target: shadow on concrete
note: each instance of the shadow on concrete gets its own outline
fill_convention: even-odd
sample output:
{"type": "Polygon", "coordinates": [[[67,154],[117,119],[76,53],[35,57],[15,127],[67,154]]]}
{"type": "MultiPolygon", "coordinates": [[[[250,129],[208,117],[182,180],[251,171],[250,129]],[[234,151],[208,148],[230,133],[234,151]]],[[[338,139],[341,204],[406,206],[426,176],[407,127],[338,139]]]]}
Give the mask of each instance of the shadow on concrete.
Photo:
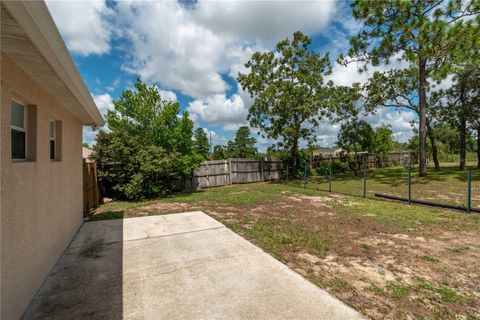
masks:
{"type": "Polygon", "coordinates": [[[89,222],[84,223],[67,250],[54,267],[21,319],[123,319],[123,241],[124,237],[123,218],[106,222],[89,222]]]}

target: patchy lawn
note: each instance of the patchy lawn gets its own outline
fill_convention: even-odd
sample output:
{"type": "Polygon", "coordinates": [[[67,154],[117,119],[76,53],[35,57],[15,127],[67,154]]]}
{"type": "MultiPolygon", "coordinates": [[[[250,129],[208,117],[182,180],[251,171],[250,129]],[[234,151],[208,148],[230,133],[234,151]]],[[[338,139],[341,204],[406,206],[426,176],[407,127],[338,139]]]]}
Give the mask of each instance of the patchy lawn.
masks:
{"type": "Polygon", "coordinates": [[[358,310],[375,319],[454,319],[461,317],[468,319],[480,319],[480,215],[449,211],[385,201],[358,198],[279,184],[257,183],[253,184],[227,186],[148,202],[113,202],[99,207],[92,219],[105,219],[201,210],[218,220],[234,231],[262,248],[319,286],[358,310]]]}

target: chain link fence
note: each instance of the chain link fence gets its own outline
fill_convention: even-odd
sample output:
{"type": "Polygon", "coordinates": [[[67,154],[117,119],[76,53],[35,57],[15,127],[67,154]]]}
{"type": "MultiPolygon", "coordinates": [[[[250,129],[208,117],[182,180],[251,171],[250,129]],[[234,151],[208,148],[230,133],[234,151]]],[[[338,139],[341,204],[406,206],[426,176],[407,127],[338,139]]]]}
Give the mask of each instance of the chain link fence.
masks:
{"type": "Polygon", "coordinates": [[[468,211],[480,212],[480,169],[474,169],[467,171],[460,171],[454,165],[443,167],[439,172],[430,167],[429,174],[425,177],[419,177],[417,169],[409,167],[391,167],[353,172],[334,172],[331,167],[320,174],[316,173],[309,166],[304,167],[303,176],[292,179],[288,173],[288,167],[283,173],[283,182],[298,187],[370,198],[382,198],[407,202],[468,211]]]}

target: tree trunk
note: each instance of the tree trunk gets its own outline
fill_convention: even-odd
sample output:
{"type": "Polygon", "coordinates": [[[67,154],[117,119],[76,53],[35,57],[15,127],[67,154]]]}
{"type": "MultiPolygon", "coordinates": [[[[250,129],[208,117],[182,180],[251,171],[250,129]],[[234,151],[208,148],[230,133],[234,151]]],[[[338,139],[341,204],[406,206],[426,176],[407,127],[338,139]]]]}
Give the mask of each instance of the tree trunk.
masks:
{"type": "Polygon", "coordinates": [[[477,168],[480,169],[480,126],[478,126],[477,129],[477,168]]]}
{"type": "Polygon", "coordinates": [[[460,149],[460,153],[459,170],[465,170],[466,164],[466,137],[467,133],[466,124],[466,117],[465,113],[466,107],[466,92],[464,86],[464,82],[460,80],[460,101],[461,103],[460,108],[461,108],[459,116],[459,136],[460,140],[459,143],[460,149]]]}
{"type": "Polygon", "coordinates": [[[426,62],[424,58],[419,58],[419,106],[418,110],[419,116],[419,176],[427,176],[427,167],[426,144],[426,62]]]}
{"type": "Polygon", "coordinates": [[[298,159],[297,161],[298,155],[298,138],[294,138],[293,145],[291,150],[292,166],[292,170],[291,175],[294,179],[297,175],[298,167],[298,159]]]}
{"type": "Polygon", "coordinates": [[[438,158],[438,148],[436,144],[436,138],[432,127],[431,127],[429,119],[427,117],[426,121],[427,133],[429,139],[431,143],[432,149],[432,155],[435,166],[435,170],[438,171],[440,171],[440,166],[438,158]]]}

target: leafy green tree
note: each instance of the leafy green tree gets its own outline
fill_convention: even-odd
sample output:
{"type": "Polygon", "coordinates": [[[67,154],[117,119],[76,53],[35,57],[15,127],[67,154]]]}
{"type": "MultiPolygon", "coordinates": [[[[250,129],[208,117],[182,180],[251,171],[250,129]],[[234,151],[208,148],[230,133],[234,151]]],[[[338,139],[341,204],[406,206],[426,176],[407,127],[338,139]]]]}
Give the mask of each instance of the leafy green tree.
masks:
{"type": "Polygon", "coordinates": [[[377,158],[380,162],[386,160],[389,153],[393,151],[394,147],[393,133],[392,129],[388,126],[383,125],[375,129],[372,139],[372,144],[368,151],[376,154],[377,158]]]}
{"type": "Polygon", "coordinates": [[[368,151],[372,148],[373,138],[374,132],[371,126],[365,121],[354,118],[346,122],[341,125],[340,130],[337,137],[337,146],[343,149],[349,153],[354,151],[354,162],[350,165],[357,175],[358,165],[357,152],[368,151]]]}
{"type": "Polygon", "coordinates": [[[445,153],[452,155],[453,154],[459,153],[459,144],[460,138],[459,134],[458,129],[454,127],[448,122],[439,122],[435,127],[435,131],[438,136],[438,141],[443,145],[445,149],[445,153]]]}
{"type": "Polygon", "coordinates": [[[237,157],[236,153],[236,149],[235,145],[234,140],[229,140],[225,148],[225,154],[227,158],[233,158],[237,157]]]}
{"type": "Polygon", "coordinates": [[[242,158],[255,157],[258,151],[255,145],[257,140],[251,136],[249,127],[245,126],[241,126],[237,131],[233,142],[234,150],[232,150],[236,157],[242,158]]]}
{"type": "Polygon", "coordinates": [[[213,153],[212,158],[214,160],[223,160],[228,158],[227,155],[227,153],[224,147],[220,145],[215,145],[213,149],[213,153]]]}
{"type": "Polygon", "coordinates": [[[191,176],[193,170],[203,158],[191,150],[191,143],[193,123],[186,111],[178,118],[180,110],[178,102],[163,100],[155,86],[148,86],[138,79],[135,85],[135,89],[126,89],[114,103],[114,109],[109,111],[106,116],[109,129],[98,134],[92,157],[96,160],[99,168],[99,178],[108,195],[116,198],[141,199],[164,196],[174,190],[182,187],[184,181],[191,176]]]}
{"type": "Polygon", "coordinates": [[[85,142],[81,144],[83,145],[82,146],[86,148],[91,148],[89,144],[85,142]]]}
{"type": "MultiPolygon", "coordinates": [[[[309,144],[315,141],[315,129],[322,117],[341,113],[334,107],[340,105],[338,97],[344,97],[345,92],[355,93],[355,91],[343,90],[335,90],[332,82],[325,84],[323,76],[330,74],[331,70],[328,53],[322,56],[317,52],[308,49],[312,39],[300,32],[295,32],[292,39],[286,39],[279,42],[274,51],[264,52],[256,52],[246,64],[249,72],[244,74],[240,73],[237,78],[240,85],[256,99],[250,108],[248,117],[251,127],[259,128],[263,137],[278,139],[283,146],[290,149],[292,170],[293,174],[297,173],[299,140],[306,140],[309,144]]],[[[342,110],[348,106],[353,110],[353,103],[348,99],[343,99],[342,110]]]]}
{"type": "Polygon", "coordinates": [[[363,120],[359,120],[355,118],[349,121],[342,124],[339,132],[337,138],[337,146],[343,149],[348,152],[353,152],[370,151],[372,147],[374,132],[370,124],[363,120]]]}
{"type": "Polygon", "coordinates": [[[195,130],[194,135],[194,141],[195,139],[193,146],[195,152],[201,155],[205,159],[207,159],[209,154],[210,148],[209,140],[205,131],[203,128],[199,128],[195,130]]]}
{"type": "Polygon", "coordinates": [[[449,0],[424,0],[404,1],[400,0],[386,1],[354,0],[351,6],[354,18],[361,21],[363,26],[359,33],[350,40],[351,47],[348,53],[349,59],[339,59],[346,63],[354,61],[364,63],[360,70],[365,71],[368,65],[378,65],[382,63],[389,63],[391,59],[400,58],[408,62],[409,66],[409,72],[415,72],[417,80],[416,99],[418,99],[419,128],[419,176],[427,176],[426,138],[427,130],[427,90],[429,78],[438,80],[447,76],[450,71],[451,66],[456,60],[461,59],[464,52],[470,52],[470,48],[478,46],[479,40],[474,27],[475,19],[463,19],[468,16],[478,17],[480,5],[478,0],[467,1],[449,0]]]}

